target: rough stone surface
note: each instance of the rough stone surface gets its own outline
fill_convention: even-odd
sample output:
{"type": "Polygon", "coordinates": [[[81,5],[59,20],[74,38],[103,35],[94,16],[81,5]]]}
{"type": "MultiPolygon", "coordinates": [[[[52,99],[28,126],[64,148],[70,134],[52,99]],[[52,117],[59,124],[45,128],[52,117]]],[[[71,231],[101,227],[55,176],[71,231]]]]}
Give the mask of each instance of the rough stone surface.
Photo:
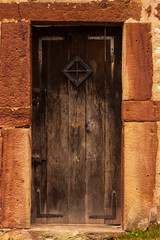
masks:
{"type": "Polygon", "coordinates": [[[154,208],[155,212],[157,215],[156,217],[158,222],[160,223],[160,122],[157,122],[157,129],[158,145],[157,157],[156,162],[156,176],[155,181],[154,198],[154,208]]]}
{"type": "Polygon", "coordinates": [[[61,2],[57,3],[57,2],[53,3],[49,2],[50,3],[40,3],[22,2],[18,4],[14,3],[10,4],[6,4],[0,3],[0,20],[7,19],[26,19],[32,21],[80,21],[103,22],[123,22],[131,16],[136,20],[140,20],[141,10],[142,7],[140,1],[136,1],[116,0],[114,1],[104,0],[99,2],[94,1],[90,2],[82,1],[81,2],[71,1],[68,5],[68,2],[65,3],[61,2]]]}
{"type": "Polygon", "coordinates": [[[0,23],[0,64],[1,62],[1,21],[0,23]]]}
{"type": "MultiPolygon", "coordinates": [[[[29,2],[33,1],[35,3],[48,3],[61,2],[58,0],[0,0],[1,3],[14,3],[14,2],[18,3],[25,2],[29,2]]],[[[73,0],[67,1],[69,0],[63,0],[63,2],[83,2],[81,3],[85,2],[89,2],[94,0],[73,0]]],[[[140,0],[132,0],[132,2],[139,4],[143,1],[140,0]]],[[[108,2],[119,1],[117,0],[108,0],[108,2]]],[[[130,2],[129,0],[125,0],[126,5],[130,2]]]]}
{"type": "Polygon", "coordinates": [[[19,229],[15,230],[15,229],[7,231],[1,232],[0,230],[0,239],[4,239],[25,240],[46,240],[44,239],[51,240],[99,240],[111,238],[117,236],[117,239],[120,234],[125,234],[120,228],[113,226],[105,226],[99,225],[93,224],[95,225],[88,225],[90,226],[83,225],[79,226],[75,225],[71,226],[64,225],[60,226],[51,225],[47,226],[45,225],[37,227],[32,226],[30,230],[19,229]]]}
{"type": "Polygon", "coordinates": [[[153,205],[154,195],[155,180],[156,162],[157,148],[158,144],[157,137],[157,124],[148,122],[142,123],[134,122],[136,123],[124,123],[124,144],[125,148],[124,159],[124,167],[125,171],[124,176],[124,228],[129,230],[137,227],[144,228],[149,224],[151,217],[151,209],[153,205]]]}
{"type": "Polygon", "coordinates": [[[0,98],[0,107],[27,107],[31,105],[31,73],[30,38],[30,24],[25,22],[20,22],[16,23],[2,23],[2,31],[1,52],[0,87],[1,91],[0,98]]]}
{"type": "Polygon", "coordinates": [[[2,207],[2,211],[0,225],[1,228],[26,228],[30,226],[30,198],[31,190],[30,192],[31,178],[30,174],[31,164],[31,154],[30,152],[31,146],[30,129],[2,129],[3,146],[2,167],[2,172],[1,193],[2,197],[1,199],[2,207]]]}
{"type": "Polygon", "coordinates": [[[131,16],[135,19],[140,20],[141,4],[138,4],[133,1],[126,2],[125,0],[119,1],[112,1],[104,0],[99,2],[83,3],[52,3],[48,4],[40,3],[39,4],[35,3],[20,3],[19,6],[20,12],[22,17],[29,20],[34,21],[77,21],[98,22],[123,22],[131,16]]]}
{"type": "Polygon", "coordinates": [[[8,4],[10,3],[0,3],[0,20],[9,19],[15,19],[19,20],[20,18],[20,16],[18,10],[18,4],[16,3],[8,4]]]}
{"type": "Polygon", "coordinates": [[[152,49],[153,67],[153,76],[152,95],[152,100],[155,101],[159,101],[160,99],[160,80],[159,76],[160,66],[160,53],[159,49],[160,45],[160,28],[159,21],[160,21],[158,17],[156,17],[159,11],[158,9],[160,5],[159,4],[159,0],[152,1],[148,0],[142,0],[143,8],[142,7],[142,12],[141,21],[146,22],[150,22],[152,26],[151,30],[152,36],[152,49]],[[151,14],[149,18],[148,15],[146,11],[143,10],[146,9],[151,5],[151,14]],[[146,12],[146,16],[145,14],[146,12]]]}
{"type": "Polygon", "coordinates": [[[31,108],[13,108],[0,108],[0,127],[11,127],[15,126],[18,127],[22,126],[31,125],[31,119],[32,113],[31,108]]]}
{"type": "Polygon", "coordinates": [[[151,5],[149,5],[146,10],[146,11],[148,15],[149,18],[151,16],[151,12],[152,8],[151,5]]]}
{"type": "MultiPolygon", "coordinates": [[[[0,186],[1,186],[2,178],[2,142],[1,131],[0,133],[0,186]]],[[[2,200],[1,202],[2,198],[1,194],[2,196],[1,191],[1,187],[0,188],[0,220],[1,222],[2,210],[2,200]]]]}
{"type": "Polygon", "coordinates": [[[150,24],[132,23],[126,23],[124,27],[125,32],[124,36],[125,40],[125,48],[123,66],[123,100],[146,100],[151,99],[152,95],[152,78],[153,74],[152,53],[151,30],[150,24]]]}
{"type": "Polygon", "coordinates": [[[158,4],[156,8],[157,12],[158,13],[154,15],[160,20],[160,4],[158,4]]]}
{"type": "Polygon", "coordinates": [[[160,121],[160,102],[146,101],[123,101],[122,104],[122,119],[125,121],[160,121]]]}

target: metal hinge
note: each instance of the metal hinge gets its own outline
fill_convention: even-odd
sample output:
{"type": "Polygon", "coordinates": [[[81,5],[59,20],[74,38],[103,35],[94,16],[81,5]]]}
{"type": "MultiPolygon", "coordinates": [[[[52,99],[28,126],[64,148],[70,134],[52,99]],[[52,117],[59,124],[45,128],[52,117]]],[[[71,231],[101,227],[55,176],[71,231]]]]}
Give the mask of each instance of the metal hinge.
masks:
{"type": "Polygon", "coordinates": [[[56,218],[63,217],[63,215],[61,214],[43,214],[40,212],[41,200],[40,191],[38,188],[37,193],[37,218],[56,218]]]}
{"type": "Polygon", "coordinates": [[[116,219],[116,194],[117,193],[113,192],[112,197],[112,214],[110,215],[93,215],[89,216],[89,218],[94,219],[116,219]]]}

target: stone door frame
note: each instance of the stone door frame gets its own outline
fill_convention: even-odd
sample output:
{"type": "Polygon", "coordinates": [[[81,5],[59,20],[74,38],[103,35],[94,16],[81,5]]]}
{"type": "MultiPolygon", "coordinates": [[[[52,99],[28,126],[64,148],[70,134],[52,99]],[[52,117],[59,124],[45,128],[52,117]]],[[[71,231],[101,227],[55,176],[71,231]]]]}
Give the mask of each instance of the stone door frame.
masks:
{"type": "Polygon", "coordinates": [[[0,2],[1,41],[0,89],[1,87],[0,100],[0,164],[1,162],[0,181],[1,188],[0,195],[0,222],[2,228],[30,228],[31,200],[31,133],[32,111],[32,101],[31,36],[31,25],[36,24],[65,22],[73,24],[80,23],[88,24],[123,23],[123,27],[122,82],[123,95],[122,96],[122,120],[123,124],[122,145],[122,225],[124,229],[129,229],[136,226],[148,224],[151,219],[151,209],[153,205],[153,190],[155,181],[155,177],[157,146],[157,128],[156,121],[160,120],[160,115],[157,113],[160,106],[159,102],[152,102],[152,77],[153,73],[151,33],[151,24],[147,23],[140,23],[142,5],[136,1],[118,1],[120,0],[111,1],[105,0],[101,2],[67,3],[38,3],[28,2],[5,4],[0,2]],[[147,143],[147,150],[144,152],[143,142],[147,143]],[[130,18],[134,19],[133,24],[127,20],[130,18]],[[140,154],[141,158],[138,158],[136,154],[140,154]],[[137,149],[131,147],[137,145],[137,149]],[[139,144],[139,137],[142,141],[139,144]],[[146,172],[143,172],[144,165],[146,172]],[[144,187],[144,182],[148,184],[144,187]]]}

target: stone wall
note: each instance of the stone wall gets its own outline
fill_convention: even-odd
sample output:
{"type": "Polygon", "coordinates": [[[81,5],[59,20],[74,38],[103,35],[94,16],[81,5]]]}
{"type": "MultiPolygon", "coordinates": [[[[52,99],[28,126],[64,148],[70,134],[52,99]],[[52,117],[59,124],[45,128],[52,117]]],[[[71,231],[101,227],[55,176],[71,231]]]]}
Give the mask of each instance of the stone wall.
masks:
{"type": "Polygon", "coordinates": [[[0,77],[0,121],[1,133],[0,150],[1,176],[0,174],[1,182],[1,198],[0,204],[1,208],[0,215],[0,227],[30,227],[30,207],[31,169],[31,138],[30,134],[31,118],[31,72],[30,41],[30,24],[25,22],[19,22],[15,20],[8,21],[4,20],[1,24],[1,54],[0,77]]]}
{"type": "Polygon", "coordinates": [[[160,145],[159,143],[160,135],[160,47],[159,43],[160,37],[160,5],[158,0],[123,0],[83,1],[79,0],[49,1],[47,0],[27,1],[0,0],[0,34],[1,38],[0,45],[0,124],[1,131],[0,142],[0,161],[1,165],[0,174],[0,219],[1,227],[21,227],[25,228],[30,226],[30,197],[31,147],[30,133],[31,123],[31,60],[30,29],[32,21],[39,22],[44,21],[53,22],[62,21],[98,23],[99,22],[105,22],[124,23],[123,32],[123,68],[122,83],[123,87],[122,118],[123,123],[122,156],[122,191],[123,195],[122,212],[122,221],[124,229],[141,228],[148,226],[149,222],[156,219],[160,222],[160,145]]]}
{"type": "Polygon", "coordinates": [[[150,221],[155,220],[160,221],[159,217],[160,193],[160,172],[159,149],[159,123],[160,119],[159,115],[160,111],[160,84],[159,80],[160,60],[159,42],[160,36],[160,24],[158,15],[159,9],[158,1],[142,0],[142,8],[140,21],[135,21],[133,17],[127,20],[124,26],[123,61],[123,78],[122,76],[123,86],[122,116],[124,123],[124,229],[131,229],[137,227],[142,228],[148,225],[150,221]],[[139,40],[141,37],[141,42],[139,45],[139,40]]]}

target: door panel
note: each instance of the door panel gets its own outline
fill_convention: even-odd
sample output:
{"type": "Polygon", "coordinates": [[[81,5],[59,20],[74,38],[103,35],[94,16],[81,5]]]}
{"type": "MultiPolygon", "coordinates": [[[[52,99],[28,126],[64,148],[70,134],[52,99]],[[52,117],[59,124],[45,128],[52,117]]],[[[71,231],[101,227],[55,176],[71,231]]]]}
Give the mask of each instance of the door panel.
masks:
{"type": "Polygon", "coordinates": [[[121,214],[120,210],[121,200],[121,188],[120,184],[121,174],[121,158],[120,160],[121,144],[121,29],[117,27],[116,28],[94,27],[54,27],[44,29],[33,29],[33,96],[36,96],[33,102],[32,153],[33,151],[32,198],[32,222],[47,223],[112,223],[116,224],[120,223],[121,214]],[[82,61],[90,67],[93,72],[79,85],[75,86],[73,82],[63,72],[67,65],[71,64],[70,70],[71,79],[76,79],[75,82],[81,80],[85,70],[85,65],[80,62],[73,62],[78,55],[78,61],[82,61]],[[109,36],[114,36],[115,55],[111,57],[113,44],[109,36]],[[38,52],[37,45],[39,45],[39,55],[38,52]]]}
{"type": "Polygon", "coordinates": [[[68,191],[67,191],[69,179],[68,176],[69,167],[68,162],[69,155],[68,130],[69,132],[68,119],[69,111],[68,102],[69,98],[67,81],[59,74],[65,65],[67,56],[65,52],[66,47],[66,43],[62,40],[56,40],[52,41],[45,41],[48,47],[48,65],[44,70],[46,73],[48,70],[48,82],[45,77],[42,81],[47,82],[46,91],[46,101],[47,109],[46,113],[47,133],[47,214],[62,214],[64,217],[54,218],[48,218],[46,223],[51,223],[55,222],[62,223],[67,221],[67,217],[68,191]]]}
{"type": "Polygon", "coordinates": [[[98,222],[103,223],[105,219],[90,219],[89,216],[96,215],[104,215],[104,196],[105,192],[104,185],[105,187],[104,174],[104,122],[105,124],[104,104],[105,94],[104,96],[105,80],[105,75],[104,52],[104,41],[87,40],[87,59],[90,66],[93,70],[93,73],[86,82],[86,161],[87,169],[86,173],[87,181],[87,187],[88,209],[88,223],[98,222]]]}
{"type": "MultiPolygon", "coordinates": [[[[68,210],[69,208],[68,223],[84,223],[85,221],[85,161],[85,85],[84,81],[79,87],[75,87],[66,77],[66,81],[68,81],[69,95],[69,163],[70,167],[69,176],[70,182],[69,187],[68,210]]],[[[84,60],[85,50],[85,36],[78,31],[78,29],[70,29],[69,33],[68,50],[68,58],[70,63],[77,55],[84,60]]],[[[73,66],[73,68],[77,66],[73,66]]]]}

